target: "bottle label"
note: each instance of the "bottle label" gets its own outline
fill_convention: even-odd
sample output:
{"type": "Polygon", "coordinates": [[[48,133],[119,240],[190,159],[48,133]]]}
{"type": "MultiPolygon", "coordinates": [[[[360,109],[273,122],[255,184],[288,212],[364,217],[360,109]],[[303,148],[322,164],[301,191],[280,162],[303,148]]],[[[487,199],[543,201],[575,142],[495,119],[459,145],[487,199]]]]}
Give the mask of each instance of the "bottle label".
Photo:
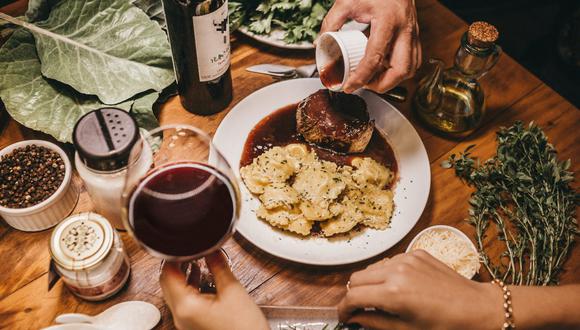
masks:
{"type": "Polygon", "coordinates": [[[230,66],[230,41],[228,15],[228,2],[225,0],[221,7],[209,14],[198,16],[193,16],[193,22],[195,42],[197,53],[197,61],[200,81],[203,82],[215,80],[224,74],[230,66]]]}

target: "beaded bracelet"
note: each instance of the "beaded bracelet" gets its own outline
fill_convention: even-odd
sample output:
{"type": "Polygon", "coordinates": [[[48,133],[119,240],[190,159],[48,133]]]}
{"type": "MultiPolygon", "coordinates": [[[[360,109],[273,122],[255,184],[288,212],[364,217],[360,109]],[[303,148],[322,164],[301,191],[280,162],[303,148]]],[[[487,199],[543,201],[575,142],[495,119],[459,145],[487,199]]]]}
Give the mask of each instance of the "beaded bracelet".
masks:
{"type": "Polygon", "coordinates": [[[511,292],[507,286],[503,281],[497,279],[493,279],[492,283],[497,284],[501,288],[504,302],[503,304],[504,310],[505,321],[502,326],[502,330],[512,330],[516,328],[514,320],[511,296],[511,292]]]}

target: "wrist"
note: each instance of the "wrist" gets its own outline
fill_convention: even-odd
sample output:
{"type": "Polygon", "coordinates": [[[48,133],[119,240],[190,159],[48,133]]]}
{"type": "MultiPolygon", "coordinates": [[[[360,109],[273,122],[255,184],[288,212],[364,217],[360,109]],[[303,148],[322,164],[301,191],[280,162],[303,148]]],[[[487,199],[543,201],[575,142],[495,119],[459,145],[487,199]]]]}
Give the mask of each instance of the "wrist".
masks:
{"type": "Polygon", "coordinates": [[[480,286],[480,291],[482,294],[481,319],[480,318],[481,329],[497,330],[502,329],[502,326],[505,320],[505,316],[503,304],[504,304],[503,294],[501,288],[492,283],[478,283],[480,286]]]}

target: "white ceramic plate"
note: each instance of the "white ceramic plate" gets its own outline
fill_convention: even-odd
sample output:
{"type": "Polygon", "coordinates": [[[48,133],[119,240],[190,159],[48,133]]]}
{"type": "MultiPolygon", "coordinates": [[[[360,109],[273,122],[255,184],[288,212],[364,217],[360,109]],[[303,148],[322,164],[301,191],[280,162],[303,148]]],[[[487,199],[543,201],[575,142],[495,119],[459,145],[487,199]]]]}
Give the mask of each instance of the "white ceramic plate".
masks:
{"type": "MultiPolygon", "coordinates": [[[[280,29],[274,29],[267,35],[262,35],[256,34],[248,30],[248,27],[242,26],[237,30],[241,33],[260,42],[276,47],[286,49],[301,49],[306,50],[315,48],[311,42],[304,41],[299,43],[289,44],[284,41],[284,36],[285,32],[280,29]]],[[[348,21],[340,30],[353,30],[364,31],[369,25],[364,23],[359,23],[355,21],[348,21]]]]}
{"type": "MultiPolygon", "coordinates": [[[[314,265],[342,265],[365,260],[386,251],[402,239],[414,226],[422,213],[428,198],[430,186],[430,166],[425,148],[419,136],[409,121],[390,104],[378,96],[366,90],[357,93],[365,99],[371,116],[375,121],[375,126],[385,134],[395,152],[398,164],[398,180],[394,189],[395,210],[390,228],[383,231],[366,228],[346,238],[329,238],[311,237],[303,238],[274,228],[256,217],[254,211],[259,205],[259,201],[247,189],[240,179],[242,206],[237,231],[260,249],[278,257],[297,262],[314,265]]],[[[234,168],[234,172],[239,179],[239,163],[247,136],[254,126],[267,115],[284,106],[297,102],[323,87],[318,78],[308,78],[290,80],[276,83],[256,91],[237,104],[223,120],[216,132],[214,142],[234,168]]]]}

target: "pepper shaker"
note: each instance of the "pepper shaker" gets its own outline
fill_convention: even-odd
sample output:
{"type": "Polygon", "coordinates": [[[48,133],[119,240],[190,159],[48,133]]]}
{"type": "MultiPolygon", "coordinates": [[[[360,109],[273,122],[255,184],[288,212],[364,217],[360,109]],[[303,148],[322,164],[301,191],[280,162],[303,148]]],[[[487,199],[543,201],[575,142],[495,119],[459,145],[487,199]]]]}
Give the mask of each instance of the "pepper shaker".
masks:
{"type": "Polygon", "coordinates": [[[139,129],[134,119],[125,111],[115,108],[103,108],[92,111],[81,117],[74,128],[73,141],[76,149],[75,164],[78,172],[84,183],[97,211],[109,220],[114,227],[123,230],[121,196],[125,181],[126,170],[128,165],[133,166],[144,174],[150,167],[152,163],[152,154],[146,149],[137,157],[130,157],[135,160],[135,164],[128,164],[131,151],[133,146],[140,138],[139,129]]]}

